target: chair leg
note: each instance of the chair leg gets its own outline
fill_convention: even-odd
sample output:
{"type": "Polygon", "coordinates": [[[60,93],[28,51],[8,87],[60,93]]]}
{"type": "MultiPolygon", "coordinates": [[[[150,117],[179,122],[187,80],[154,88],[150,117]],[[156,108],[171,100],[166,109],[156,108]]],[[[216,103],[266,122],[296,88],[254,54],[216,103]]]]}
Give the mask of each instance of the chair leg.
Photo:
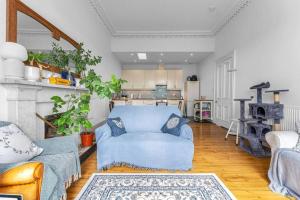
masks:
{"type": "Polygon", "coordinates": [[[230,132],[234,122],[232,121],[229,128],[225,137],[225,139],[226,141],[230,132]]]}
{"type": "Polygon", "coordinates": [[[239,121],[237,124],[236,138],[236,145],[238,145],[239,141],[239,121]]]}

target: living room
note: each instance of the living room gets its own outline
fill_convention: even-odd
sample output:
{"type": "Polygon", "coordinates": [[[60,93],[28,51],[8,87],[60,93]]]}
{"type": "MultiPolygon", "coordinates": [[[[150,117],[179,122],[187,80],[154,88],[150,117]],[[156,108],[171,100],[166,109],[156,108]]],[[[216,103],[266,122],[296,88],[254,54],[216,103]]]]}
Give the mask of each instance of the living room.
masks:
{"type": "Polygon", "coordinates": [[[46,0],[42,1],[24,0],[0,0],[0,199],[43,199],[262,199],[300,199],[300,153],[300,109],[297,79],[300,75],[299,66],[300,39],[299,16],[300,2],[296,0],[208,0],[125,1],[93,0],[86,1],[74,0],[46,0]]]}

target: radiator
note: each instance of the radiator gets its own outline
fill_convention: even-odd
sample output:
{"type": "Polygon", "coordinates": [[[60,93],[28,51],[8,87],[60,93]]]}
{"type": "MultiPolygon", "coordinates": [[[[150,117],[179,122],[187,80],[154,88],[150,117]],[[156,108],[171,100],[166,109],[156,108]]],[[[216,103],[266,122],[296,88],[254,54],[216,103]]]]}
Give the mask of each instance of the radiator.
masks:
{"type": "Polygon", "coordinates": [[[291,131],[296,131],[295,122],[300,121],[300,106],[295,106],[285,105],[284,108],[284,118],[285,119],[281,120],[281,124],[282,130],[291,131]]]}

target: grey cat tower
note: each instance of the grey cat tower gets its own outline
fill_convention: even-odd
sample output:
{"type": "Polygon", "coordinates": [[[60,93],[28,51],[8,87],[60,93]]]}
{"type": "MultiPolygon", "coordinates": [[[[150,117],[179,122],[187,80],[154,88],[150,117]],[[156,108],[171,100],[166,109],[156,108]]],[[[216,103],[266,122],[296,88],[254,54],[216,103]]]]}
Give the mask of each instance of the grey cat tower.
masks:
{"type": "Polygon", "coordinates": [[[263,83],[253,86],[249,89],[253,89],[257,90],[257,103],[249,103],[249,115],[251,118],[247,119],[245,116],[245,103],[252,100],[253,96],[251,99],[233,99],[236,101],[240,102],[240,139],[240,148],[253,155],[259,157],[270,156],[270,152],[267,148],[263,147],[267,145],[265,138],[265,134],[273,130],[280,130],[280,120],[283,119],[283,111],[284,105],[280,103],[279,96],[281,92],[286,92],[290,90],[274,90],[266,91],[266,93],[273,93],[274,97],[274,103],[262,103],[262,90],[265,89],[270,88],[270,82],[263,82],[263,83]],[[265,123],[264,122],[269,120],[273,120],[273,126],[265,123]]]}

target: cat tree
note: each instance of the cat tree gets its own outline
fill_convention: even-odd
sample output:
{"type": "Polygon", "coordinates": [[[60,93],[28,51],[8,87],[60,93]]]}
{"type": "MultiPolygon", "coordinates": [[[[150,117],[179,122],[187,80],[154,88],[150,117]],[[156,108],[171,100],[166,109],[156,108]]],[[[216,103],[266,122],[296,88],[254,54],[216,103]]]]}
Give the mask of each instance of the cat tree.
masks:
{"type": "Polygon", "coordinates": [[[271,83],[267,82],[252,86],[250,89],[254,89],[257,90],[257,103],[249,103],[249,115],[251,118],[247,119],[245,116],[245,102],[253,100],[251,99],[234,99],[240,102],[240,139],[240,148],[253,155],[258,157],[269,156],[270,154],[268,149],[264,148],[267,144],[265,138],[266,133],[270,132],[271,130],[275,130],[280,130],[280,120],[283,119],[283,111],[284,105],[280,104],[280,100],[279,96],[281,92],[286,92],[290,90],[274,90],[266,91],[266,93],[273,93],[274,97],[274,103],[262,103],[262,90],[265,89],[270,88],[270,84],[271,83]],[[273,129],[272,129],[272,125],[263,122],[273,119],[273,129]]]}

